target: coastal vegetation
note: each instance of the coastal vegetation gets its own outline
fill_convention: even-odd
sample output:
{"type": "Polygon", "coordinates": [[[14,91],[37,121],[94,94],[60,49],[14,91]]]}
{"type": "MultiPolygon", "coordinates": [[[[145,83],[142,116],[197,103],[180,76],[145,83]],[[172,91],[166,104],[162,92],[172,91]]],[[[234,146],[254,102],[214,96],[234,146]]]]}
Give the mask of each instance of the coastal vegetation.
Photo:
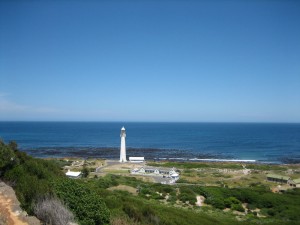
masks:
{"type": "Polygon", "coordinates": [[[176,183],[185,184],[192,184],[201,186],[218,186],[235,188],[236,187],[250,187],[258,184],[262,185],[267,186],[271,189],[277,186],[275,183],[268,182],[266,179],[266,174],[276,174],[284,176],[288,176],[287,175],[293,179],[298,179],[300,170],[299,165],[295,164],[287,165],[265,164],[254,163],[236,162],[177,162],[159,161],[157,162],[149,162],[146,164],[156,167],[162,167],[177,168],[180,172],[180,178],[176,183]]]}
{"type": "MultiPolygon", "coordinates": [[[[1,140],[0,145],[0,163],[1,179],[13,187],[22,206],[30,215],[35,215],[44,222],[51,220],[53,224],[65,224],[66,220],[73,221],[85,225],[108,224],[116,225],[139,224],[153,224],[176,225],[203,224],[207,225],[214,224],[228,225],[233,224],[299,224],[300,218],[300,189],[287,190],[280,193],[274,193],[270,191],[270,187],[261,182],[252,183],[241,187],[226,185],[221,182],[213,186],[198,182],[192,183],[184,182],[173,185],[167,185],[142,181],[136,177],[132,177],[127,174],[118,175],[109,173],[101,177],[89,176],[89,167],[84,167],[86,175],[80,179],[70,179],[65,176],[62,167],[66,165],[70,165],[70,161],[58,160],[47,160],[34,158],[18,150],[15,142],[6,144],[1,140]],[[60,208],[59,213],[52,213],[53,208],[60,208]],[[57,207],[50,207],[53,203],[57,207]],[[201,197],[202,202],[198,203],[201,197]]],[[[243,169],[242,165],[236,164],[181,163],[165,162],[164,166],[175,167],[181,169],[186,178],[192,178],[195,174],[201,178],[201,173],[197,169],[209,169],[218,167],[218,169],[243,169]]],[[[214,171],[215,179],[224,179],[222,173],[214,171]]],[[[285,171],[286,167],[279,167],[278,171],[285,171]]],[[[265,170],[259,166],[255,168],[259,171],[265,170]]],[[[265,168],[267,170],[274,170],[273,166],[265,168]]],[[[228,174],[228,179],[232,178],[228,174]]]]}
{"type": "MultiPolygon", "coordinates": [[[[243,169],[243,163],[235,162],[237,163],[227,162],[220,163],[200,162],[167,162],[164,161],[160,162],[149,162],[148,165],[150,166],[154,166],[173,167],[183,169],[197,169],[208,168],[229,169],[243,169]]],[[[287,170],[287,166],[283,166],[267,164],[247,163],[247,168],[251,169],[268,171],[269,170],[276,170],[283,171],[287,170]]]]}
{"type": "MultiPolygon", "coordinates": [[[[103,224],[109,224],[109,220],[110,214],[102,198],[83,184],[73,180],[69,180],[64,174],[59,166],[55,162],[31,157],[25,153],[11,147],[11,143],[7,145],[1,141],[0,144],[0,152],[1,178],[13,187],[22,206],[29,214],[34,214],[34,210],[41,200],[48,196],[52,196],[61,200],[65,205],[65,207],[70,209],[74,214],[76,219],[79,223],[84,225],[103,224]]],[[[38,218],[44,220],[46,218],[38,218]]]]}

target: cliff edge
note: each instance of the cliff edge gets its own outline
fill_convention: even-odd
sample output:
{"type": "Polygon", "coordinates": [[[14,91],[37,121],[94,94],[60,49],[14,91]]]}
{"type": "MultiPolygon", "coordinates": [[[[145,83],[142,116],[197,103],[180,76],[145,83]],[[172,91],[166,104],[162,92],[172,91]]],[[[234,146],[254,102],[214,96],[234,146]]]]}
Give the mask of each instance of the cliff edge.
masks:
{"type": "Polygon", "coordinates": [[[21,209],[20,204],[13,189],[2,181],[0,181],[0,225],[40,225],[41,223],[36,217],[30,216],[29,217],[25,211],[21,209]]]}

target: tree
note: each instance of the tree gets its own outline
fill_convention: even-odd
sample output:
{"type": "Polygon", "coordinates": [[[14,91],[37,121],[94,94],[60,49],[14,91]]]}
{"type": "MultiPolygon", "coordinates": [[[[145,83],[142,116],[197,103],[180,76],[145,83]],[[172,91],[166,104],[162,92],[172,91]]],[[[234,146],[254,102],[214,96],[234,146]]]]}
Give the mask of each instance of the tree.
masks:
{"type": "Polygon", "coordinates": [[[84,166],[82,170],[81,169],[82,177],[86,178],[87,176],[88,178],[88,176],[90,172],[88,168],[84,166]]]}
{"type": "Polygon", "coordinates": [[[16,158],[14,153],[12,149],[7,145],[5,145],[1,140],[0,145],[0,171],[5,171],[7,168],[8,167],[13,165],[15,161],[16,158]]]}
{"type": "Polygon", "coordinates": [[[17,145],[16,141],[10,141],[8,145],[13,151],[16,151],[18,148],[18,143],[17,145]]]}

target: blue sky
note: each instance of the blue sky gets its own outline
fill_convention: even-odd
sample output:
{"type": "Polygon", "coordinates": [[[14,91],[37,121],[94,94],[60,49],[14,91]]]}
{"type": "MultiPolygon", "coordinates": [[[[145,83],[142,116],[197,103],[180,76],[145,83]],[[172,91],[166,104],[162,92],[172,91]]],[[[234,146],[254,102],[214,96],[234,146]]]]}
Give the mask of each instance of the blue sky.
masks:
{"type": "Polygon", "coordinates": [[[255,1],[156,1],[0,1],[0,120],[43,121],[185,121],[210,122],[300,122],[300,1],[277,1],[273,0],[255,1]]]}

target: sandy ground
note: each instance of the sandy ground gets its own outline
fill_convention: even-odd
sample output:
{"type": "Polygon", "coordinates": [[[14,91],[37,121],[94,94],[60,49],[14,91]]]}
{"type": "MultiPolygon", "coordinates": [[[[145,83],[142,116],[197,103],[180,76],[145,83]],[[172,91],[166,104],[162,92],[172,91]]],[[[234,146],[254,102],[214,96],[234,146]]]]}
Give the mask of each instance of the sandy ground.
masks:
{"type": "Polygon", "coordinates": [[[196,198],[197,199],[196,206],[200,206],[199,207],[203,206],[203,203],[205,199],[204,196],[197,195],[196,198]]]}
{"type": "Polygon", "coordinates": [[[3,225],[40,225],[40,221],[36,218],[35,217],[27,216],[26,212],[25,212],[21,210],[19,201],[17,199],[13,189],[9,186],[2,182],[0,182],[0,224],[3,225]]]}

